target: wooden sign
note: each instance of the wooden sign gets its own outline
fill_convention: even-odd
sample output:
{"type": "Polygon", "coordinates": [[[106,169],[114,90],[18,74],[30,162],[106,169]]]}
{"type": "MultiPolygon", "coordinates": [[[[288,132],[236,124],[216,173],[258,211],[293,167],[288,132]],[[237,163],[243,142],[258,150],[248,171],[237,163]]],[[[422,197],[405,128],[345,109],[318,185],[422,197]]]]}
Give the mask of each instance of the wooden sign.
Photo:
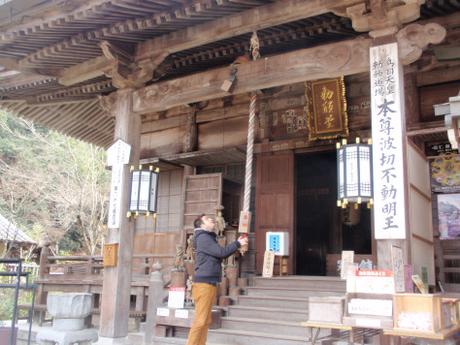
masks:
{"type": "Polygon", "coordinates": [[[412,280],[416,286],[419,291],[423,294],[427,294],[428,292],[428,290],[426,286],[422,280],[419,275],[412,275],[412,280]]]}
{"type": "Polygon", "coordinates": [[[348,119],[346,106],[345,87],[343,77],[311,82],[307,82],[305,90],[306,96],[306,103],[307,125],[309,134],[309,140],[324,139],[331,139],[348,135],[348,119]]]}
{"type": "Polygon", "coordinates": [[[251,221],[251,212],[247,211],[242,211],[240,212],[239,225],[238,232],[241,233],[249,233],[251,221]]]}
{"type": "Polygon", "coordinates": [[[108,217],[108,228],[120,228],[121,204],[121,191],[123,184],[123,166],[129,162],[131,146],[120,139],[118,139],[107,151],[107,165],[112,167],[112,173],[108,217]]]}
{"type": "Polygon", "coordinates": [[[273,273],[275,257],[275,253],[270,251],[265,251],[264,255],[263,268],[262,276],[265,278],[269,278],[273,277],[273,273]]]}
{"type": "Polygon", "coordinates": [[[354,261],[354,251],[342,251],[341,260],[341,279],[346,279],[350,265],[353,265],[354,261]]]}
{"type": "Polygon", "coordinates": [[[405,292],[405,278],[404,265],[403,252],[401,247],[396,246],[392,246],[391,249],[392,267],[394,275],[395,283],[395,292],[405,292]]]}
{"type": "Polygon", "coordinates": [[[103,266],[106,267],[113,267],[117,266],[118,248],[118,243],[113,243],[111,244],[104,244],[103,249],[103,266]]]}
{"type": "Polygon", "coordinates": [[[347,293],[362,293],[385,294],[393,294],[395,288],[393,272],[388,270],[356,270],[354,277],[347,277],[347,293]]]}
{"type": "Polygon", "coordinates": [[[374,211],[374,226],[376,239],[406,239],[405,189],[406,179],[403,162],[404,142],[403,117],[401,95],[405,92],[401,88],[402,81],[400,79],[402,68],[398,55],[398,47],[397,42],[383,45],[370,47],[371,87],[371,103],[373,163],[374,211]]]}

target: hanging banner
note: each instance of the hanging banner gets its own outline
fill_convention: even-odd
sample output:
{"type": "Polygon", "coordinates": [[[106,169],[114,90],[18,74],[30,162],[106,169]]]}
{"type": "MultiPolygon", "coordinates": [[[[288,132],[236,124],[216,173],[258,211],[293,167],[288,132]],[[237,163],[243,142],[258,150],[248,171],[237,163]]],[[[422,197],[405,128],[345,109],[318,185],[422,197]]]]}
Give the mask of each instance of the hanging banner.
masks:
{"type": "Polygon", "coordinates": [[[307,125],[309,136],[309,140],[324,139],[331,139],[348,135],[348,119],[346,106],[345,87],[343,77],[337,78],[310,82],[306,82],[305,94],[306,98],[306,103],[307,125]]]}
{"type": "Polygon", "coordinates": [[[370,48],[370,63],[371,101],[373,152],[374,213],[375,239],[404,239],[406,235],[405,192],[404,186],[405,180],[403,158],[403,124],[401,84],[402,67],[399,62],[397,43],[391,43],[370,48]]]}

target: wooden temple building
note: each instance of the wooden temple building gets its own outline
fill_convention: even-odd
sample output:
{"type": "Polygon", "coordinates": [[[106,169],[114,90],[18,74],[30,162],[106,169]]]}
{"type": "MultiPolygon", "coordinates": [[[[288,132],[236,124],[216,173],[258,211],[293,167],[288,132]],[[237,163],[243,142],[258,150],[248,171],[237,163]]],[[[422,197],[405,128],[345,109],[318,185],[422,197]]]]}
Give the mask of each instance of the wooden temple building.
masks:
{"type": "MultiPolygon", "coordinates": [[[[249,252],[239,260],[239,276],[252,278],[262,273],[267,231],[288,232],[287,277],[256,283],[247,296],[242,296],[214,335],[220,343],[254,344],[253,338],[268,344],[301,344],[303,331],[280,320],[302,319],[302,299],[293,291],[302,287],[335,292],[344,290],[344,283],[337,277],[337,263],[343,250],[354,250],[356,260],[369,260],[379,268],[391,268],[391,246],[396,245],[403,249],[404,260],[435,289],[440,281],[445,290],[460,292],[460,239],[455,240],[455,223],[450,241],[441,235],[437,200],[443,193],[433,192],[429,164],[446,153],[455,168],[447,169],[446,186],[455,187],[460,175],[453,148],[458,142],[458,131],[451,137],[443,117],[435,116],[434,105],[445,103],[460,92],[460,2],[452,0],[48,0],[0,1],[0,109],[93,144],[108,148],[119,138],[132,147],[128,164],[123,165],[117,228],[109,229],[105,243],[118,244],[117,266],[103,268],[100,257],[53,257],[42,251],[40,303],[44,303],[48,291],[91,291],[97,295],[96,309],[100,316],[100,336],[109,342],[128,335],[128,317],[144,316],[147,311],[149,278],[154,262],[161,263],[166,282],[174,264],[177,246],[186,247],[194,217],[204,212],[214,214],[221,205],[229,233],[236,232],[247,189],[252,217],[249,252]],[[337,207],[337,166],[336,143],[343,139],[367,141],[384,122],[373,119],[383,112],[400,114],[400,125],[386,128],[394,131],[400,165],[390,169],[401,169],[403,203],[390,212],[402,214],[402,236],[375,236],[380,224],[374,216],[379,207],[337,207]],[[129,189],[129,166],[143,164],[160,168],[157,217],[126,218],[129,189]],[[391,47],[397,60],[378,60],[378,47],[391,47]],[[374,103],[381,86],[395,98],[383,104],[374,103]],[[57,267],[67,267],[62,275],[50,274],[57,267]],[[247,148],[254,162],[247,164],[247,148]],[[250,318],[257,314],[265,323],[250,318]],[[253,167],[248,181],[244,176],[253,167]],[[398,109],[382,107],[391,104],[398,109]]],[[[393,219],[385,218],[388,229],[394,228],[393,219]]]]}

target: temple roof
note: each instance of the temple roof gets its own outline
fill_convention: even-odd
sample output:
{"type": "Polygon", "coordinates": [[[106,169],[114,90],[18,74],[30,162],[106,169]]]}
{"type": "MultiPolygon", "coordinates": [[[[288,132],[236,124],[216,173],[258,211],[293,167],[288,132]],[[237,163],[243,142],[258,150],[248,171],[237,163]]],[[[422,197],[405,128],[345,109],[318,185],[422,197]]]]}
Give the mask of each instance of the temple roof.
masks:
{"type": "Polygon", "coordinates": [[[37,243],[33,239],[28,236],[25,232],[20,229],[14,224],[8,220],[0,214],[0,241],[11,242],[35,243],[37,243]]]}
{"type": "MultiPolygon", "coordinates": [[[[136,56],[140,44],[153,39],[174,39],[176,33],[227,17],[267,6],[276,2],[269,0],[101,0],[32,0],[0,1],[0,108],[77,138],[103,146],[109,145],[113,138],[114,120],[100,106],[97,96],[109,94],[115,90],[110,78],[101,73],[76,83],[65,83],[62,79],[63,73],[88,62],[97,63],[102,54],[100,43],[105,40],[128,56],[136,56]]],[[[298,49],[352,38],[362,34],[353,30],[350,19],[325,11],[309,17],[260,28],[258,32],[262,56],[268,56],[298,49]]],[[[251,32],[242,32],[237,34],[203,44],[170,52],[154,72],[150,83],[179,77],[209,69],[228,65],[241,55],[247,54],[251,32]]],[[[460,10],[460,3],[437,0],[428,0],[422,8],[422,19],[446,15],[460,10]]],[[[350,4],[361,2],[350,0],[350,4]]]]}

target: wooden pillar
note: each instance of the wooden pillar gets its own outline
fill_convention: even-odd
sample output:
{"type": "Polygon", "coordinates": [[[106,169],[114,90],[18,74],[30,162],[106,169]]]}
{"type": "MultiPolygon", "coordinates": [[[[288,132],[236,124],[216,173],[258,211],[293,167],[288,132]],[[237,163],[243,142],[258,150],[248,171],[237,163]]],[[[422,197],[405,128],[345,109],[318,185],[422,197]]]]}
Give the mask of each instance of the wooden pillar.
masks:
{"type": "Polygon", "coordinates": [[[117,265],[113,267],[105,267],[104,272],[101,307],[100,332],[100,337],[111,338],[120,338],[128,335],[128,326],[131,285],[131,273],[134,229],[134,221],[126,217],[128,209],[129,187],[129,165],[139,163],[140,141],[140,128],[141,122],[140,115],[132,113],[132,89],[117,90],[113,105],[109,107],[115,118],[115,130],[114,141],[120,139],[131,146],[129,164],[123,166],[120,196],[119,229],[109,228],[105,243],[119,243],[118,250],[117,265]]]}

